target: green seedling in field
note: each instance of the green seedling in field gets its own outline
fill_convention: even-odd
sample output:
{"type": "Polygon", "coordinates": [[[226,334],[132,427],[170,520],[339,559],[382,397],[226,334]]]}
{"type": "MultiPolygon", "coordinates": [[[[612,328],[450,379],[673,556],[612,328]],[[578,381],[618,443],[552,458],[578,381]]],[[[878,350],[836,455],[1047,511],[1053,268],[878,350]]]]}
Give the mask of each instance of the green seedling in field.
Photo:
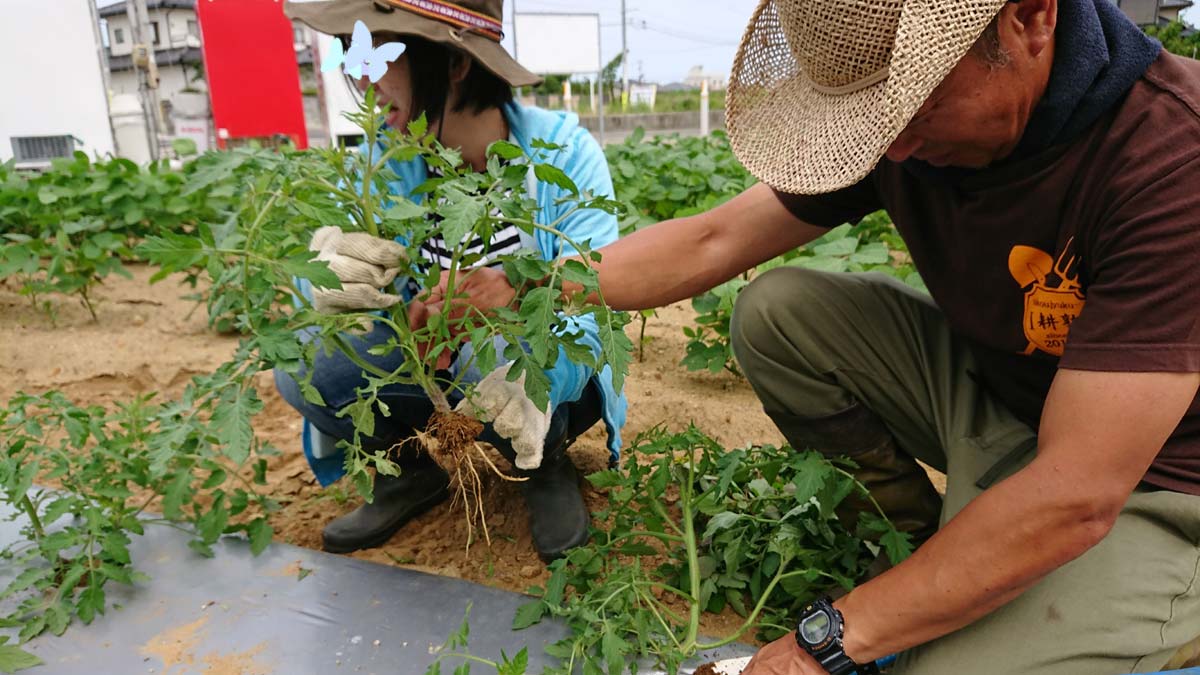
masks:
{"type": "Polygon", "coordinates": [[[240,424],[230,402],[252,413],[261,409],[261,401],[225,368],[212,375],[195,378],[180,401],[154,402],[150,396],[137,398],[109,412],[97,406],[80,407],[56,391],[37,396],[18,394],[0,412],[0,498],[24,514],[23,541],[10,542],[1,554],[6,564],[22,571],[0,594],[16,608],[0,620],[1,627],[18,628],[22,643],[46,631],[60,636],[75,617],[87,623],[106,611],[106,586],[110,582],[129,584],[137,580],[128,549],[132,535],[141,535],[147,526],[191,524],[191,548],[206,556],[222,533],[243,532],[255,553],[262,551],[273,537],[266,516],[277,506],[264,494],[266,458],[273,450],[254,441],[248,424],[240,424]],[[39,488],[34,481],[54,485],[54,489],[39,488]],[[251,452],[260,458],[249,462],[251,452]]]}
{"type": "Polygon", "coordinates": [[[672,673],[697,652],[728,644],[757,630],[761,638],[775,638],[791,629],[786,622],[810,598],[835,588],[849,589],[880,553],[897,563],[911,553],[907,535],[897,532],[880,512],[863,515],[854,531],[847,530],[835,511],[849,495],[870,496],[842,465],[831,463],[816,453],[769,447],[729,451],[694,428],[678,435],[656,430],[641,435],[626,454],[625,471],[604,471],[588,477],[594,486],[607,491],[609,507],[594,515],[609,527],[594,533],[593,542],[551,565],[552,574],[545,588],[530,589],[539,598],[518,609],[513,628],[520,629],[550,616],[565,620],[573,635],[547,648],[547,653],[562,660],[561,668],[545,672],[623,673],[633,660],[650,661],[672,673]],[[701,613],[723,611],[727,606],[745,619],[731,635],[707,640],[700,636],[701,613]]]}
{"type": "Polygon", "coordinates": [[[212,216],[204,194],[184,194],[185,175],[170,170],[165,162],[141,168],[124,158],[93,162],[81,151],[70,158],[53,160],[49,169],[39,174],[17,172],[11,163],[0,166],[0,223],[5,234],[0,243],[0,279],[16,279],[20,292],[31,297],[33,304],[51,310],[51,305],[38,300],[49,294],[77,295],[95,320],[94,288],[112,273],[129,276],[121,261],[132,259],[135,242],[153,231],[186,231],[199,220],[212,216]]]}
{"type": "Polygon", "coordinates": [[[779,267],[794,266],[829,272],[876,272],[893,276],[924,292],[924,284],[908,256],[907,249],[885,212],[881,211],[868,216],[855,226],[846,224],[833,229],[804,247],[764,263],[742,277],[731,280],[693,299],[692,304],[697,314],[695,327],[684,327],[683,331],[688,339],[686,356],[680,363],[689,371],[729,372],[740,376],[733,353],[730,337],[730,324],[737,297],[753,277],[779,267]]]}

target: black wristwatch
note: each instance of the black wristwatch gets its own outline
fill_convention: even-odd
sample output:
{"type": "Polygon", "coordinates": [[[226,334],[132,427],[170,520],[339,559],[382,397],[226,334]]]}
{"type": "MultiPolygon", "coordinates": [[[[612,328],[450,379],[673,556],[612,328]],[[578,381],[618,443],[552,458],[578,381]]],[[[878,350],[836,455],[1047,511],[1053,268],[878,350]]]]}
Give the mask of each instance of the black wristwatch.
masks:
{"type": "Polygon", "coordinates": [[[811,656],[831,675],[878,675],[879,671],[875,663],[857,664],[845,654],[842,640],[844,633],[844,621],[841,612],[834,608],[830,597],[825,597],[808,604],[801,613],[796,632],[796,640],[800,648],[811,656]]]}

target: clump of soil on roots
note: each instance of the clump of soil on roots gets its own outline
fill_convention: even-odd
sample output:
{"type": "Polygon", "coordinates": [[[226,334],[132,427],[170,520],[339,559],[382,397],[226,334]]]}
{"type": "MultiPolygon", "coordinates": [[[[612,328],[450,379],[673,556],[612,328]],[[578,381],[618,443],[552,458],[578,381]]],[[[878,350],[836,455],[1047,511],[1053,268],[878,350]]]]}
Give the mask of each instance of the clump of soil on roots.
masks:
{"type": "Polygon", "coordinates": [[[449,474],[452,497],[451,509],[462,506],[466,519],[468,536],[466,545],[468,550],[473,540],[476,528],[481,530],[486,543],[490,548],[491,540],[487,522],[487,510],[485,506],[483,474],[481,468],[507,481],[519,482],[526,479],[510,476],[497,467],[476,439],[483,430],[483,424],[476,419],[452,410],[435,410],[424,433],[418,433],[418,437],[430,457],[449,474]]]}

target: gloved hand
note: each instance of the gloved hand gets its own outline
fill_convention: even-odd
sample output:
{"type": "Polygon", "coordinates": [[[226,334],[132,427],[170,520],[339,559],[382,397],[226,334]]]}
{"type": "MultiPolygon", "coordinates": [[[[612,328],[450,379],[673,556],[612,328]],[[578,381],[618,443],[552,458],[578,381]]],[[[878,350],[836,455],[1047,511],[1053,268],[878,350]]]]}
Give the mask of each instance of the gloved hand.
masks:
{"type": "Polygon", "coordinates": [[[474,396],[459,403],[458,410],[469,414],[475,410],[480,420],[486,423],[492,422],[495,430],[499,435],[511,441],[516,455],[515,463],[518,469],[527,470],[537,469],[542,463],[545,439],[550,426],[552,412],[539,410],[524,392],[525,373],[511,383],[507,379],[511,364],[499,368],[483,378],[476,387],[474,396]]]}
{"type": "Polygon", "coordinates": [[[347,311],[385,309],[403,301],[400,296],[380,291],[393,283],[403,265],[407,263],[406,249],[397,242],[376,237],[363,233],[346,233],[336,226],[325,226],[314,232],[309,249],[318,252],[316,259],[326,262],[342,284],[342,290],[313,288],[313,307],[321,313],[332,314],[347,311]]]}

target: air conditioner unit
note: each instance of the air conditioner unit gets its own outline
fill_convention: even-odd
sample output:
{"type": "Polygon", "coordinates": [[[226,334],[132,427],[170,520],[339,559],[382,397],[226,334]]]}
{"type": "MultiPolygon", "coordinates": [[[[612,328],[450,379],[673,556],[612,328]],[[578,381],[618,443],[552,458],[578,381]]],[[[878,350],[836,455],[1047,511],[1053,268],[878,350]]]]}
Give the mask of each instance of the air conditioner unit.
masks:
{"type": "Polygon", "coordinates": [[[31,168],[48,166],[51,159],[72,157],[76,149],[76,139],[71,135],[61,135],[59,136],[35,136],[11,137],[11,142],[14,160],[17,165],[24,168],[31,168]]]}

